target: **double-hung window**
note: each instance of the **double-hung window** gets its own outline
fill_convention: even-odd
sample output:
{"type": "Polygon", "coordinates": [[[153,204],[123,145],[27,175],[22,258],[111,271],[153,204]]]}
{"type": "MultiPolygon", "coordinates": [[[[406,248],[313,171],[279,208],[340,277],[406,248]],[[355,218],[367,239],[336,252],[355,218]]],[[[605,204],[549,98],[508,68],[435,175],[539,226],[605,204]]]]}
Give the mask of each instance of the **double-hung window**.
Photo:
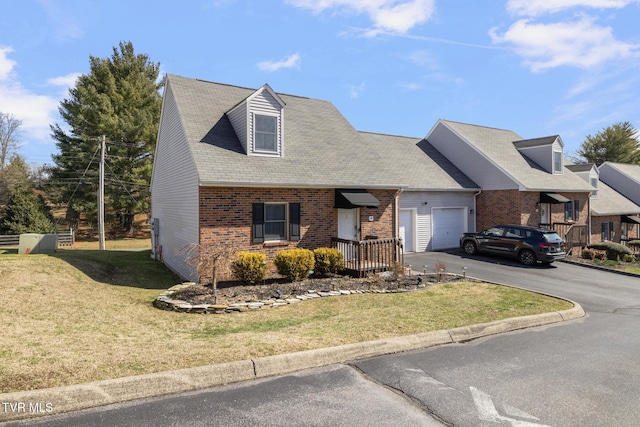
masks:
{"type": "Polygon", "coordinates": [[[553,173],[556,174],[563,174],[563,156],[561,151],[553,151],[553,173]]]}
{"type": "Polygon", "coordinates": [[[252,206],[252,239],[253,243],[259,243],[273,241],[297,241],[301,239],[300,220],[301,212],[300,203],[254,203],[252,206]]]}
{"type": "Polygon", "coordinates": [[[266,203],[264,211],[264,236],[266,241],[285,240],[287,239],[286,228],[287,219],[286,210],[287,205],[284,203],[266,203]]]}
{"type": "Polygon", "coordinates": [[[603,222],[601,225],[601,240],[604,241],[612,241],[614,238],[615,233],[614,228],[614,223],[612,222],[603,222]]]}
{"type": "Polygon", "coordinates": [[[273,116],[260,115],[256,114],[254,117],[254,149],[257,151],[271,152],[273,153],[277,152],[277,117],[273,116]]]}
{"type": "Polygon", "coordinates": [[[573,200],[575,201],[570,201],[565,203],[565,222],[579,221],[580,204],[578,200],[573,200]]]}

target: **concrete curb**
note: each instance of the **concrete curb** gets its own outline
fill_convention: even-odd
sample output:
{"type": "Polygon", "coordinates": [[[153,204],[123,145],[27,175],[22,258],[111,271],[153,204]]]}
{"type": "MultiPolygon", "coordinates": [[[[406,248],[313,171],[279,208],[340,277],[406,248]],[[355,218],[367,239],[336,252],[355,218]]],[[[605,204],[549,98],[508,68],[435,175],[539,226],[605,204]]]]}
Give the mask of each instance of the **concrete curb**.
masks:
{"type": "Polygon", "coordinates": [[[632,277],[636,277],[640,278],[640,274],[635,273],[631,272],[622,271],[610,268],[603,266],[594,265],[580,262],[565,258],[558,261],[568,264],[575,265],[596,270],[609,272],[621,275],[632,277]]]}
{"type": "Polygon", "coordinates": [[[54,388],[0,394],[0,422],[52,415],[134,400],[184,392],[290,373],[306,369],[344,363],[354,360],[467,341],[490,335],[581,318],[586,315],[583,308],[571,300],[575,307],[563,311],[520,317],[446,330],[344,345],[227,363],[95,382],[54,388]]]}

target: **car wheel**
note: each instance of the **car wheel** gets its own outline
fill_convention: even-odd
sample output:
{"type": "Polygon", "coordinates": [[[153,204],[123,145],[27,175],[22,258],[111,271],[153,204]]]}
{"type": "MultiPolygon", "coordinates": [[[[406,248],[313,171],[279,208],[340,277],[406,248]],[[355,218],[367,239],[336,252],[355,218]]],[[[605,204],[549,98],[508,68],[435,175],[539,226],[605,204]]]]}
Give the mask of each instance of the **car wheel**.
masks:
{"type": "Polygon", "coordinates": [[[468,255],[473,255],[477,252],[477,248],[474,242],[470,241],[465,241],[463,244],[463,248],[464,252],[468,255]]]}
{"type": "Polygon", "coordinates": [[[535,264],[537,261],[537,259],[534,252],[530,250],[523,250],[519,253],[518,257],[519,261],[524,265],[530,266],[535,264]]]}

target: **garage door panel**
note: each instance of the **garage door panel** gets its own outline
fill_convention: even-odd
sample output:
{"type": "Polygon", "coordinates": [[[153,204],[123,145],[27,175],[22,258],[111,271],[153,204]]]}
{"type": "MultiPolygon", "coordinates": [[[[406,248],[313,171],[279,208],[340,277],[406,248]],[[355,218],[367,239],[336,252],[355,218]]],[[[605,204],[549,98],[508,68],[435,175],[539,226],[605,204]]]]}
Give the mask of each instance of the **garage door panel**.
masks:
{"type": "Polygon", "coordinates": [[[432,208],[432,250],[440,250],[458,247],[460,237],[465,231],[465,218],[466,208],[432,208]]]}

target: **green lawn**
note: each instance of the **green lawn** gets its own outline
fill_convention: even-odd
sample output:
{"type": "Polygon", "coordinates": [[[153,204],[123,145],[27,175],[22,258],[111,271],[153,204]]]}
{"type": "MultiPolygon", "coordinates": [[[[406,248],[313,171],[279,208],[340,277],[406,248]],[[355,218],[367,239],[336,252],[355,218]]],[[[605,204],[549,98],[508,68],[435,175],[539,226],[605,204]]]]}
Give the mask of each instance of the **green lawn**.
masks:
{"type": "Polygon", "coordinates": [[[151,303],[161,291],[179,282],[170,271],[150,258],[150,251],[63,249],[52,255],[21,255],[6,253],[0,256],[0,289],[3,293],[0,316],[3,332],[0,336],[0,392],[6,392],[57,386],[225,362],[462,326],[505,318],[568,309],[571,303],[528,292],[489,284],[464,282],[436,285],[417,292],[393,294],[364,294],[319,299],[273,309],[223,315],[182,314],[155,309],[151,303]]]}

